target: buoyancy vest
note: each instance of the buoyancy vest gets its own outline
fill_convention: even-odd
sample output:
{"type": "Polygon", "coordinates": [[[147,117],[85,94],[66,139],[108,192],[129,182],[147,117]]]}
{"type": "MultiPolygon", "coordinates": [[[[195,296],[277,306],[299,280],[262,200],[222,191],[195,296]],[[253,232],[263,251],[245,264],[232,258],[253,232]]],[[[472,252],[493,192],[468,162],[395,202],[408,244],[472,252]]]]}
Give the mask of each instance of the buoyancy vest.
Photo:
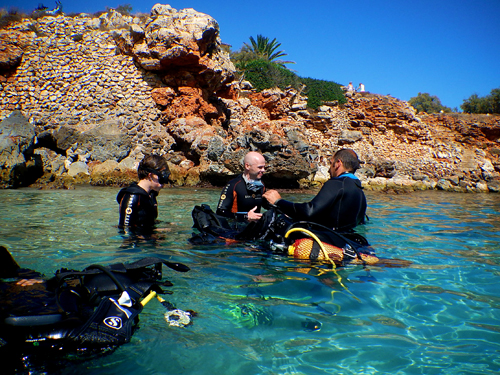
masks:
{"type": "MultiPolygon", "coordinates": [[[[138,315],[142,311],[141,298],[151,291],[163,293],[159,283],[162,277],[162,264],[181,272],[189,270],[187,266],[177,263],[167,262],[159,258],[145,258],[130,264],[119,263],[107,267],[92,265],[81,271],[62,269],[56,272],[55,276],[44,284],[36,284],[33,288],[25,287],[17,290],[18,298],[13,301],[4,298],[9,283],[3,283],[0,301],[0,351],[9,350],[13,347],[29,350],[52,349],[62,350],[103,349],[129,342],[138,322],[138,315]],[[27,302],[28,296],[40,299],[46,307],[36,313],[32,310],[22,314],[23,308],[14,309],[11,304],[27,302]],[[32,293],[34,289],[44,289],[42,293],[32,293]]],[[[14,282],[12,286],[16,291],[14,282]]]]}

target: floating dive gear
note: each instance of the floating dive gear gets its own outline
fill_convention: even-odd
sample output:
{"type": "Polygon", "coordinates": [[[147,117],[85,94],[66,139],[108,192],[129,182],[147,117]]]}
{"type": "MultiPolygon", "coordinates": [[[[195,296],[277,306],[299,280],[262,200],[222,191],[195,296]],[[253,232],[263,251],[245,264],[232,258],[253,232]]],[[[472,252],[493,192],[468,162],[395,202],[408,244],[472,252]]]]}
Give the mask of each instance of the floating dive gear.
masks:
{"type": "MultiPolygon", "coordinates": [[[[59,353],[71,351],[101,351],[129,342],[139,322],[139,315],[148,301],[159,293],[164,293],[160,286],[167,283],[161,283],[163,265],[180,272],[186,272],[190,268],[180,263],[168,262],[160,258],[151,257],[127,264],[114,264],[106,267],[99,265],[92,265],[81,271],[62,269],[56,272],[55,276],[44,284],[37,284],[32,287],[18,288],[14,283],[3,282],[0,291],[0,353],[16,349],[24,354],[34,351],[49,350],[59,353]],[[30,307],[37,297],[41,301],[36,305],[37,311],[30,307]],[[30,304],[28,309],[12,304],[30,304]]],[[[169,304],[164,299],[162,303],[169,304]]]]}

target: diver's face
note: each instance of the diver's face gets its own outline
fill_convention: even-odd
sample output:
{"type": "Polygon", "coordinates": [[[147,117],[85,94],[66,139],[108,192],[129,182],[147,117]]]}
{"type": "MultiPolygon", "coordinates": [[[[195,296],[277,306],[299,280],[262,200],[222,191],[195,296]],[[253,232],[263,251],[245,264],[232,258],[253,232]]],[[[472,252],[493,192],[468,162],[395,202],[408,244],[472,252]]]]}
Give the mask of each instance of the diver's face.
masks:
{"type": "Polygon", "coordinates": [[[170,175],[170,171],[168,169],[164,168],[163,169],[157,170],[150,170],[149,179],[151,183],[151,189],[152,189],[158,192],[162,189],[167,182],[170,175]]]}
{"type": "Polygon", "coordinates": [[[247,168],[250,179],[255,180],[260,180],[265,172],[265,159],[263,158],[260,160],[256,160],[251,163],[247,164],[247,168]]]}
{"type": "Polygon", "coordinates": [[[341,171],[343,165],[341,160],[333,158],[332,159],[330,169],[329,171],[331,178],[338,177],[341,173],[342,169],[341,171]]]}
{"type": "Polygon", "coordinates": [[[157,192],[158,192],[163,188],[164,184],[160,183],[160,180],[158,175],[153,173],[150,173],[149,178],[151,183],[150,185],[152,190],[154,190],[157,192]]]}

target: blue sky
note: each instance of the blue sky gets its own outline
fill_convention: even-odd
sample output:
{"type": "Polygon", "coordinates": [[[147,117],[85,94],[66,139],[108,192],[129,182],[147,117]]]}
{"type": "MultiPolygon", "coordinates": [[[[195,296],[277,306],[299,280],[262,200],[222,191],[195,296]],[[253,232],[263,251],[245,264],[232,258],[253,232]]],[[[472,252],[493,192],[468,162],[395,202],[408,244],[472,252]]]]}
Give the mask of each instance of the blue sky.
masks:
{"type": "MultiPolygon", "coordinates": [[[[500,88],[500,0],[417,0],[413,1],[359,0],[344,1],[330,0],[305,1],[291,0],[287,1],[259,0],[245,2],[216,0],[161,1],[177,9],[190,8],[211,15],[220,24],[222,42],[230,44],[235,51],[252,36],[259,34],[277,39],[287,54],[286,59],[297,62],[288,66],[301,76],[329,80],[345,85],[351,80],[356,87],[362,81],[368,91],[407,100],[421,92],[426,92],[439,97],[443,105],[453,108],[461,106],[463,100],[475,93],[481,96],[488,95],[493,88],[500,88]]],[[[130,4],[135,12],[149,13],[156,1],[142,0],[62,1],[65,13],[78,12],[91,13],[124,4],[130,4]]],[[[40,2],[52,9],[55,5],[54,0],[0,0],[0,7],[6,9],[14,6],[26,12],[36,8],[40,2]]]]}

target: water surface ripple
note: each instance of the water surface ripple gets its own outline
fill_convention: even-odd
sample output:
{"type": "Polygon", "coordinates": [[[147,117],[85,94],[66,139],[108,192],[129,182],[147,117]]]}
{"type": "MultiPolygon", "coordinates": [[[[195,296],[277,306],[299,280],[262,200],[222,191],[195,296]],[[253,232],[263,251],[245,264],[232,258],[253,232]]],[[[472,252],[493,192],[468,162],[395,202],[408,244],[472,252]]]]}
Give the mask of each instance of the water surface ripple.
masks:
{"type": "MultiPolygon", "coordinates": [[[[348,267],[338,271],[343,287],[335,274],[324,266],[313,265],[256,250],[249,245],[206,247],[195,247],[187,244],[192,232],[191,208],[196,204],[207,203],[215,207],[220,192],[214,190],[192,189],[166,189],[159,195],[161,237],[154,243],[131,244],[119,234],[116,227],[117,217],[116,188],[79,188],[75,190],[44,191],[25,189],[0,191],[0,243],[10,250],[22,266],[39,270],[47,275],[62,267],[81,269],[93,263],[129,262],[148,256],[157,256],[187,264],[193,269],[185,274],[166,271],[165,276],[175,284],[168,299],[181,309],[193,309],[199,313],[194,325],[183,329],[168,326],[163,319],[164,307],[154,301],[147,305],[141,316],[140,327],[130,343],[105,356],[86,361],[71,362],[58,370],[62,374],[392,374],[495,374],[500,372],[500,300],[498,285],[500,277],[500,195],[429,192],[395,195],[368,192],[370,222],[359,230],[370,240],[379,257],[404,259],[412,262],[411,266],[403,268],[375,267],[348,267]],[[307,329],[319,322],[322,328],[317,331],[307,329]]],[[[290,194],[285,197],[298,201],[311,198],[306,194],[290,194]]],[[[43,373],[40,369],[32,368],[26,372],[43,373]]]]}

